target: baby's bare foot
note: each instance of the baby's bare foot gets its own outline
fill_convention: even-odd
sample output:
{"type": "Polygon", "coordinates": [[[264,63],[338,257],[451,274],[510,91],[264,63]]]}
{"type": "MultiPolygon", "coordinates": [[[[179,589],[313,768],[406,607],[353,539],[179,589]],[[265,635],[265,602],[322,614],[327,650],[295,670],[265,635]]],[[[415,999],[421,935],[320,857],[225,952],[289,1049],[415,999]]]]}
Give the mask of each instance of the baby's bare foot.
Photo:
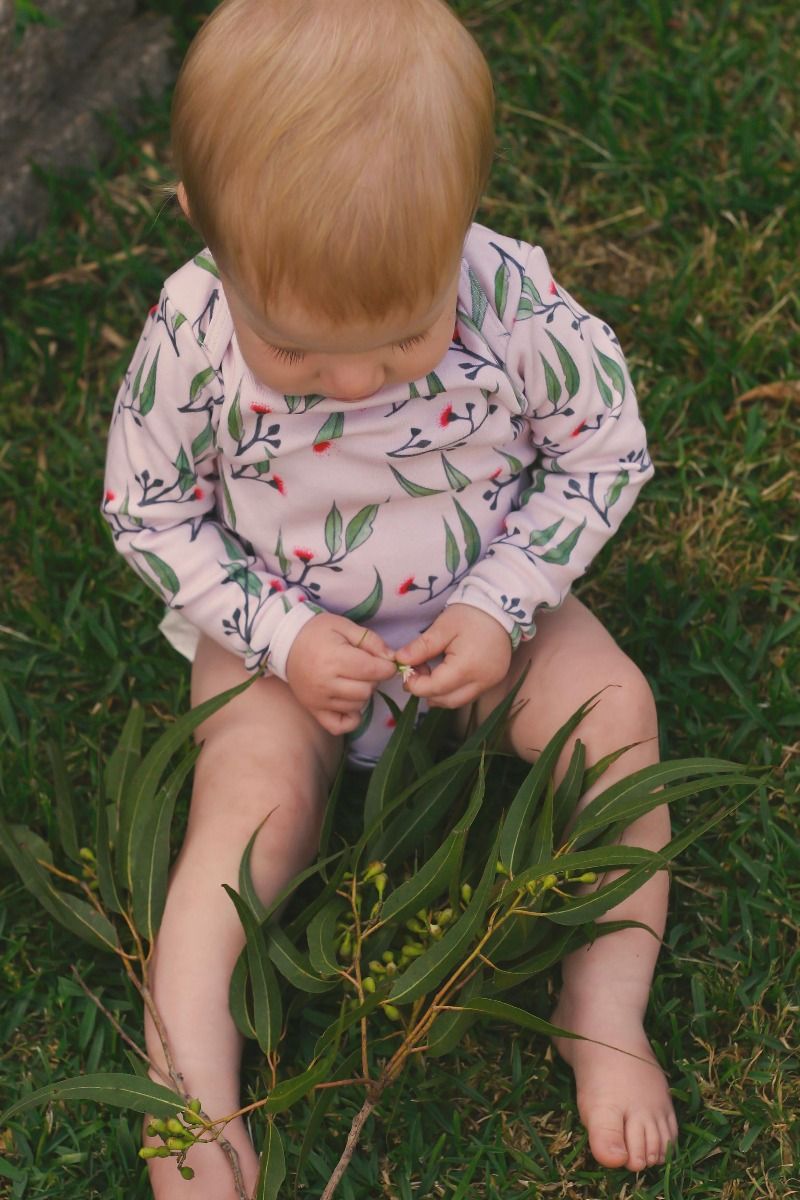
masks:
{"type": "Polygon", "coordinates": [[[599,1163],[608,1167],[626,1167],[634,1172],[664,1162],[668,1145],[677,1139],[677,1123],[666,1080],[654,1056],[637,1012],[624,1012],[618,1007],[603,1009],[595,1002],[584,1007],[563,993],[552,1018],[554,1024],[630,1052],[624,1054],[589,1041],[555,1039],[556,1048],[573,1069],[576,1079],[578,1111],[588,1133],[591,1152],[599,1163]]]}

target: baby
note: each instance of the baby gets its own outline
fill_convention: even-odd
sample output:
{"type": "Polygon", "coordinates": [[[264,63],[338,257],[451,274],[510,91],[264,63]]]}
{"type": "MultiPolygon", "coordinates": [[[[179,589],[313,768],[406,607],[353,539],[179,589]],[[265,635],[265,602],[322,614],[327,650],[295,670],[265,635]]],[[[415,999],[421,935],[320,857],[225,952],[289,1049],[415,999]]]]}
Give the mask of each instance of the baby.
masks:
{"type": "MultiPolygon", "coordinates": [[[[442,0],[224,0],[194,39],[178,81],[172,114],[179,205],[209,247],[170,277],[150,316],[118,396],[110,436],[103,510],[120,552],[169,605],[164,631],[191,659],[194,705],[263,670],[256,684],[204,724],[185,841],[174,869],[152,963],[152,986],[176,1066],[207,1112],[220,1116],[238,1109],[241,1040],[228,1011],[228,980],[244,939],[239,919],[221,884],[236,886],[241,852],[267,812],[251,861],[255,885],[265,905],[315,854],[326,790],[344,752],[356,766],[374,765],[394,723],[380,692],[453,710],[456,731],[464,732],[473,702],[483,717],[530,665],[520,696],[528,701],[508,727],[509,747],[528,762],[583,700],[610,684],[580,730],[590,764],[627,743],[639,743],[607,772],[601,785],[657,760],[657,725],[653,698],[643,676],[570,589],[621,522],[652,469],[629,375],[614,332],[555,283],[543,250],[472,222],[493,160],[493,91],[488,68],[476,44],[442,0]]],[[[578,1107],[597,1161],[636,1170],[661,1162],[677,1130],[668,1088],[642,1028],[659,943],[644,929],[628,927],[569,955],[554,1022],[594,1039],[557,1045],[576,1074],[578,1107]]],[[[192,1151],[194,1200],[233,1200],[230,1166],[218,1145],[192,1151]]],[[[664,930],[668,880],[662,871],[608,915],[664,930]]],[[[631,824],[624,841],[657,850],[669,839],[664,807],[631,824]]],[[[258,1157],[241,1118],[226,1128],[252,1192],[258,1157]]],[[[157,1200],[188,1194],[171,1160],[155,1159],[151,1178],[157,1200]]],[[[159,1040],[149,1022],[146,1041],[154,1065],[165,1066],[159,1040]]]]}

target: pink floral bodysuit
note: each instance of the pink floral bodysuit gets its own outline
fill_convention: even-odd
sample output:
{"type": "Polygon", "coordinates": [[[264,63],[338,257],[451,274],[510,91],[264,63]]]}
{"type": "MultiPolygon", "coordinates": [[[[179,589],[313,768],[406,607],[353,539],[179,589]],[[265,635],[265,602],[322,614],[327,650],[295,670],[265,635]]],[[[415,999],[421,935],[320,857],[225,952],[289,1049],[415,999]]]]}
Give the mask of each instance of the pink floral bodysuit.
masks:
{"type": "MultiPolygon", "coordinates": [[[[196,636],[200,630],[243,659],[248,670],[264,668],[285,680],[288,654],[299,630],[321,610],[340,614],[376,631],[396,648],[428,626],[447,603],[475,605],[504,625],[514,646],[534,635],[536,610],[557,607],[620,523],[652,470],[633,388],[617,339],[607,324],[586,312],[553,278],[543,250],[474,224],[464,245],[454,337],[444,358],[426,378],[387,387],[365,401],[350,403],[318,395],[282,395],[262,385],[241,357],[226,300],[212,259],[206,251],[171,275],[152,311],[116,399],[110,434],[102,510],[120,552],[196,636]]],[[[351,763],[374,764],[390,733],[393,717],[380,692],[385,690],[402,706],[406,699],[400,677],[375,694],[348,746],[351,763]]]]}

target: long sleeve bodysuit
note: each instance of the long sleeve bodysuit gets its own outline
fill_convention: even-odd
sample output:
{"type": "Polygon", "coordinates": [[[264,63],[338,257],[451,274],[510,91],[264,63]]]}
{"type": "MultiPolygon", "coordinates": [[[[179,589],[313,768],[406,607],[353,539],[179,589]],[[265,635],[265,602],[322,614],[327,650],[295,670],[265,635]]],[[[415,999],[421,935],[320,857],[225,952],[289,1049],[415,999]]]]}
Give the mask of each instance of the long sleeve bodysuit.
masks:
{"type": "MultiPolygon", "coordinates": [[[[320,610],[341,614],[377,630],[390,646],[399,646],[428,626],[447,603],[473,604],[502,623],[514,644],[534,635],[536,610],[558,606],[620,523],[652,470],[630,377],[615,334],[554,282],[543,251],[474,224],[464,245],[454,337],[444,358],[427,378],[390,386],[358,405],[318,395],[284,396],[264,386],[251,374],[241,355],[223,290],[209,254],[201,254],[170,277],[152,311],[116,400],[109,441],[103,510],[118,548],[144,579],[193,626],[242,657],[248,669],[264,668],[285,679],[288,654],[298,630],[320,610]]],[[[389,735],[390,711],[376,694],[350,744],[351,761],[373,763],[389,735]]]]}

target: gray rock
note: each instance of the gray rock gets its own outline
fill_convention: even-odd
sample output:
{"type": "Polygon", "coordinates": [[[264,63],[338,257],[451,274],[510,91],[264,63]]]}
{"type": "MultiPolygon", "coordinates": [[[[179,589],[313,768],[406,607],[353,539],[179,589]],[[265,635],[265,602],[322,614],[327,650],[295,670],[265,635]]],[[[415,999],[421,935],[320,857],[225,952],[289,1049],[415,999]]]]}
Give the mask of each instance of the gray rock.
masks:
{"type": "Polygon", "coordinates": [[[29,25],[21,39],[15,38],[10,0],[0,0],[0,148],[5,166],[0,181],[0,249],[23,234],[31,233],[45,220],[48,204],[48,190],[38,179],[32,164],[52,172],[91,167],[113,147],[113,134],[103,116],[112,112],[125,128],[134,125],[142,95],[159,95],[172,81],[170,20],[150,13],[135,15],[135,0],[38,0],[38,7],[57,25],[29,25]]]}

